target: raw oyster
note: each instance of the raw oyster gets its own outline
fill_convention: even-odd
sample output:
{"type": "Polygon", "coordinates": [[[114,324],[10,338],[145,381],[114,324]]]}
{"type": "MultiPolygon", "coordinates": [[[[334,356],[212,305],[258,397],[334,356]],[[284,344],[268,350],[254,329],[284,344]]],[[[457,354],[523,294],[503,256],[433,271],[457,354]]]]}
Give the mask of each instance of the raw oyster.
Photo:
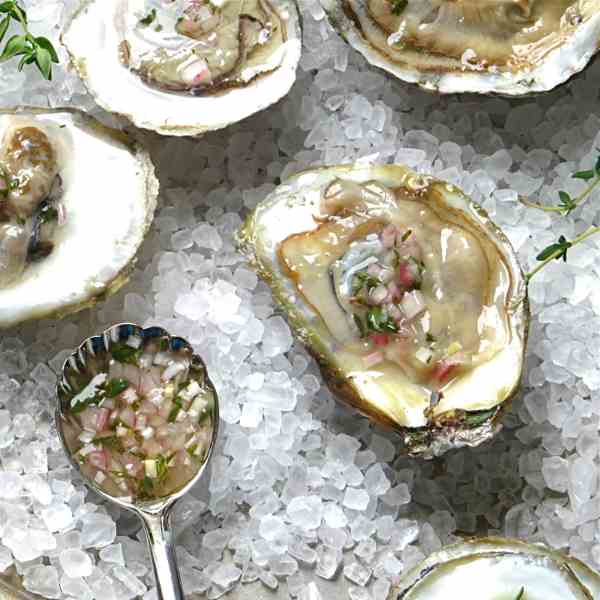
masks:
{"type": "Polygon", "coordinates": [[[148,154],[120,132],[105,127],[78,111],[22,109],[0,111],[0,327],[7,327],[29,319],[62,314],[83,308],[119,289],[126,281],[135,256],[154,215],[158,186],[148,154]]]}
{"type": "Polygon", "coordinates": [[[294,0],[112,0],[87,0],[68,25],[62,39],[70,54],[73,63],[98,103],[106,110],[126,116],[139,127],[150,129],[166,135],[195,135],[227,126],[265,108],[287,94],[295,79],[301,48],[299,17],[294,0]]]}
{"type": "Polygon", "coordinates": [[[399,165],[358,167],[333,167],[304,172],[280,186],[257,207],[237,236],[242,250],[273,291],[296,332],[314,354],[333,392],[370,417],[399,431],[410,452],[433,456],[453,447],[479,444],[498,430],[501,411],[516,390],[521,377],[528,325],[527,286],[511,245],[482,210],[452,185],[419,175],[399,165]]]}
{"type": "Polygon", "coordinates": [[[600,0],[320,0],[339,33],[371,63],[404,80],[441,93],[469,92],[519,95],[550,90],[583,69],[597,50],[600,43],[600,0]]]}
{"type": "Polygon", "coordinates": [[[445,600],[449,598],[459,598],[466,600],[498,599],[515,600],[589,600],[600,598],[600,574],[593,571],[580,561],[553,550],[541,544],[530,545],[520,541],[500,538],[475,538],[450,546],[430,556],[403,576],[392,595],[390,600],[445,600]]]}

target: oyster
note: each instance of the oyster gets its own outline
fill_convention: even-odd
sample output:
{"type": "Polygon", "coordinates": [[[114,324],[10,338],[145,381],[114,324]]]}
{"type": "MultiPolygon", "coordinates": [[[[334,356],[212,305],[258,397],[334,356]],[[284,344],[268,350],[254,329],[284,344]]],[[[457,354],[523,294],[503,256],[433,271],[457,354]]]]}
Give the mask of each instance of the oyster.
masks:
{"type": "Polygon", "coordinates": [[[478,444],[498,430],[500,413],[519,385],[528,328],[527,286],[510,244],[482,210],[452,185],[416,174],[400,165],[361,167],[333,167],[304,172],[279,187],[259,205],[238,234],[239,246],[272,289],[296,332],[314,354],[333,391],[371,418],[400,432],[410,452],[433,456],[453,447],[478,444]]]}
{"type": "Polygon", "coordinates": [[[70,54],[73,63],[98,103],[106,110],[126,116],[139,127],[150,129],[166,135],[196,135],[227,126],[267,107],[287,94],[295,79],[301,48],[299,18],[294,0],[91,0],[87,0],[66,28],[62,39],[70,54]]]}
{"type": "Polygon", "coordinates": [[[371,63],[404,80],[441,93],[470,92],[519,95],[550,90],[583,69],[597,50],[600,43],[600,0],[321,0],[322,5],[340,34],[371,63]]]}
{"type": "Polygon", "coordinates": [[[450,598],[460,598],[466,600],[498,599],[515,600],[589,600],[600,598],[600,574],[593,571],[580,561],[540,544],[530,545],[520,541],[500,538],[474,538],[464,542],[449,546],[430,556],[403,576],[392,595],[390,600],[440,600],[450,598]]]}
{"type": "Polygon", "coordinates": [[[105,127],[78,111],[24,109],[16,111],[0,111],[0,327],[7,327],[29,319],[62,314],[83,308],[117,290],[125,283],[133,260],[154,215],[158,186],[148,154],[120,132],[105,127]]]}

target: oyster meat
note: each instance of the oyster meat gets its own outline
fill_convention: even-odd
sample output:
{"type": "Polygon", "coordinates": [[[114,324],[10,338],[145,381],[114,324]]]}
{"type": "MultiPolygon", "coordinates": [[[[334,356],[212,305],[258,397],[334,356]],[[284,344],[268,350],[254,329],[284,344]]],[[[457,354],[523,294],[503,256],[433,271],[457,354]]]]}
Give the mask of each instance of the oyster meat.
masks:
{"type": "Polygon", "coordinates": [[[587,567],[584,563],[540,544],[530,545],[517,540],[498,538],[473,539],[447,547],[430,556],[403,576],[391,597],[392,600],[445,600],[449,598],[460,598],[466,600],[589,600],[600,598],[600,575],[587,567]]]}
{"type": "Polygon", "coordinates": [[[107,128],[77,111],[24,109],[16,111],[0,111],[0,327],[7,327],[29,319],[61,314],[82,308],[115,291],[126,281],[129,269],[153,217],[159,189],[148,154],[121,133],[107,128]]]}
{"type": "Polygon", "coordinates": [[[482,210],[450,184],[418,175],[401,166],[376,167],[332,167],[302,173],[280,187],[256,208],[238,235],[241,249],[272,288],[295,330],[316,357],[331,388],[344,399],[375,420],[400,431],[410,452],[432,456],[454,446],[479,444],[496,430],[502,408],[519,386],[527,333],[528,311],[525,281],[510,244],[482,210]]]}
{"type": "Polygon", "coordinates": [[[584,68],[598,48],[600,41],[600,0],[321,0],[322,5],[341,34],[373,64],[404,80],[441,93],[470,92],[519,95],[550,90],[584,68]]]}
{"type": "Polygon", "coordinates": [[[301,46],[298,14],[293,0],[117,0],[112,2],[88,0],[74,17],[62,37],[75,65],[90,91],[105,109],[126,116],[138,126],[170,135],[194,135],[224,127],[266,107],[283,97],[293,84],[301,46]]]}

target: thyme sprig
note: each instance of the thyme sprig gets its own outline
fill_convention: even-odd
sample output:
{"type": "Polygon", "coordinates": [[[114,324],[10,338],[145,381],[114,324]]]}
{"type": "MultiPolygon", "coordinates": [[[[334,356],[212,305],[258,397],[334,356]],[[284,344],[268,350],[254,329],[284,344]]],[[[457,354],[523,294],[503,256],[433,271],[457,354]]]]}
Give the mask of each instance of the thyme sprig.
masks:
{"type": "MultiPolygon", "coordinates": [[[[555,212],[567,216],[574,210],[583,204],[590,196],[594,189],[600,185],[600,153],[597,158],[593,169],[578,171],[573,174],[572,178],[579,179],[590,183],[579,195],[574,198],[565,191],[559,191],[559,203],[555,206],[546,206],[520,199],[524,205],[549,212],[555,212]]],[[[535,258],[540,263],[524,276],[528,282],[549,263],[554,260],[562,260],[566,262],[569,249],[600,232],[600,227],[593,226],[571,240],[566,239],[562,234],[557,241],[544,248],[535,258]]]]}
{"type": "Polygon", "coordinates": [[[573,174],[571,178],[582,180],[587,182],[591,182],[581,193],[574,198],[567,192],[563,190],[558,192],[559,198],[558,204],[554,206],[548,206],[529,201],[521,197],[521,203],[527,206],[548,212],[557,212],[567,216],[574,210],[588,200],[594,189],[600,185],[600,154],[593,169],[580,171],[573,174]]]}
{"type": "Polygon", "coordinates": [[[525,276],[528,282],[552,260],[558,260],[563,259],[566,263],[567,259],[567,253],[569,249],[582,242],[592,236],[600,232],[600,227],[591,227],[583,233],[569,241],[565,237],[561,235],[557,242],[548,246],[538,254],[536,258],[540,263],[525,276]]]}
{"type": "Polygon", "coordinates": [[[23,31],[21,35],[16,34],[10,37],[0,55],[0,62],[4,62],[18,56],[21,57],[17,69],[21,72],[26,65],[35,64],[44,78],[48,80],[52,80],[52,64],[60,62],[58,56],[51,42],[43,36],[34,36],[29,29],[26,11],[18,4],[17,0],[9,0],[0,3],[0,43],[2,42],[12,21],[19,23],[23,31]]]}

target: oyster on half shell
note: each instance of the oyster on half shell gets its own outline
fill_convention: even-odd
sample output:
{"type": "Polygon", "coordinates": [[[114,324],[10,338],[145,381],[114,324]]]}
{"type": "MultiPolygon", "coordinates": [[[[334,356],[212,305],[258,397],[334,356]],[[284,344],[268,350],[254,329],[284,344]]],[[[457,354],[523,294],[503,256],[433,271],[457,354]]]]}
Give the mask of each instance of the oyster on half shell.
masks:
{"type": "Polygon", "coordinates": [[[517,389],[521,377],[528,326],[527,284],[509,242],[481,209],[450,184],[417,174],[400,165],[326,168],[303,172],[280,186],[257,207],[237,236],[241,249],[271,288],[297,334],[314,354],[332,391],[368,416],[399,431],[410,453],[432,456],[458,446],[477,445],[497,431],[502,410],[517,389]]]}
{"type": "Polygon", "coordinates": [[[58,316],[83,308],[116,291],[126,282],[136,254],[153,219],[158,189],[153,166],[147,153],[121,132],[107,128],[84,114],[73,110],[18,109],[0,111],[0,329],[35,318],[58,316]]]}
{"type": "Polygon", "coordinates": [[[443,600],[458,598],[462,600],[565,600],[595,600],[600,598],[600,575],[580,561],[540,544],[531,545],[517,540],[498,538],[475,538],[449,546],[431,555],[403,576],[391,595],[390,600],[443,600]]]}
{"type": "Polygon", "coordinates": [[[285,95],[294,82],[301,49],[299,17],[293,0],[87,0],[68,25],[62,39],[70,54],[73,63],[97,102],[106,110],[128,117],[135,125],[167,135],[196,135],[227,126],[265,108],[285,95]]]}
{"type": "Polygon", "coordinates": [[[339,33],[371,63],[404,80],[441,93],[469,92],[519,95],[550,90],[583,69],[597,50],[600,43],[600,0],[320,0],[339,33]]]}

